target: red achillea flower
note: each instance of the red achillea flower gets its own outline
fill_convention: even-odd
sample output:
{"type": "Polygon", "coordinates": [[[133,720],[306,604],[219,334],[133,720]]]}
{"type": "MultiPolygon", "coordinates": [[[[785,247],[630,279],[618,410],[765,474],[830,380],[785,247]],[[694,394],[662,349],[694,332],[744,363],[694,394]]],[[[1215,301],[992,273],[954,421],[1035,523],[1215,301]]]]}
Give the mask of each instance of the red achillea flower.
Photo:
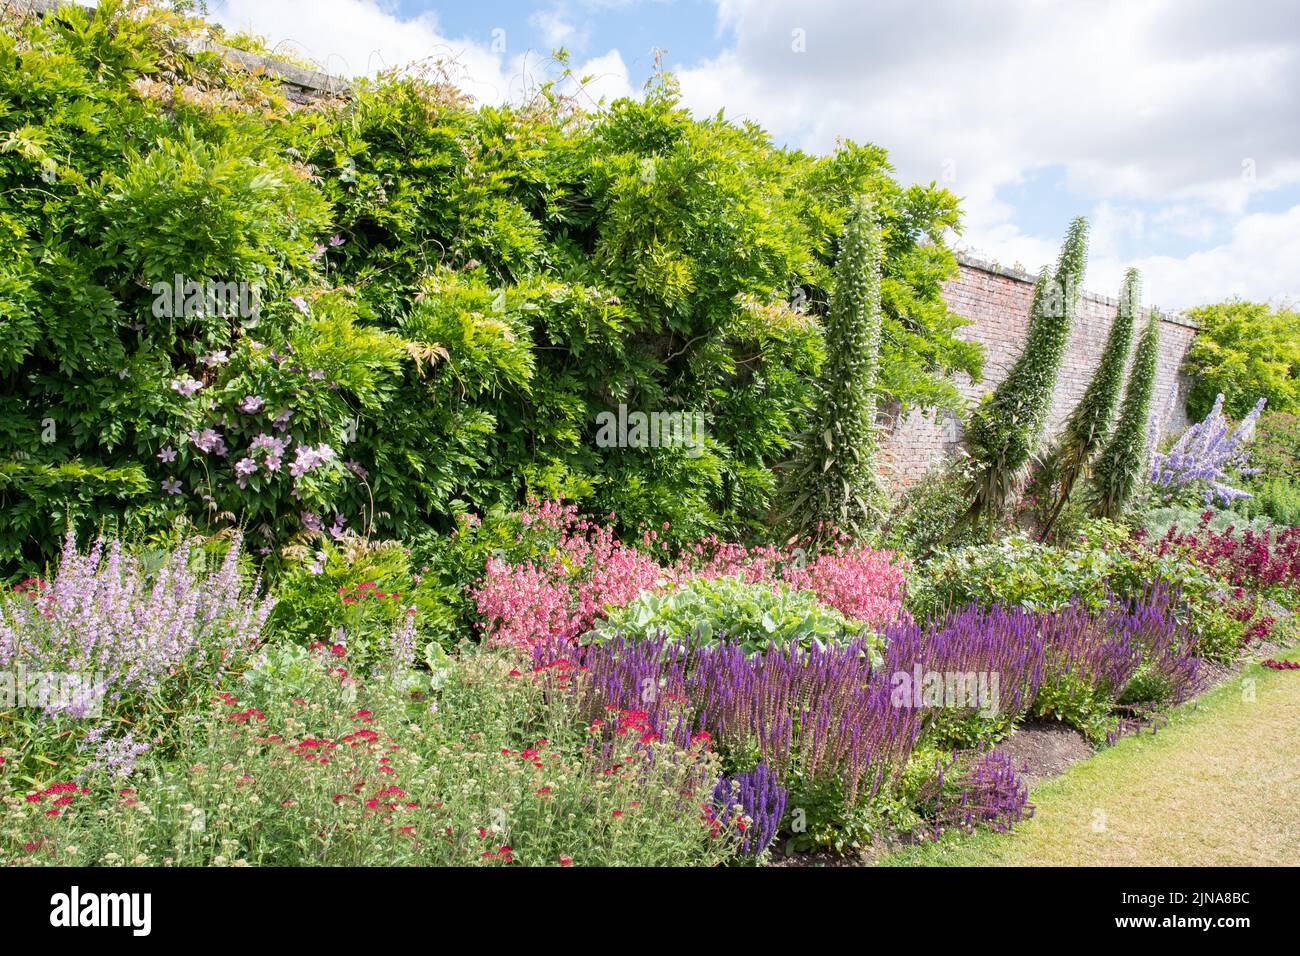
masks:
{"type": "Polygon", "coordinates": [[[573,859],[568,856],[562,855],[559,859],[560,866],[565,867],[572,865],[573,859]]]}
{"type": "Polygon", "coordinates": [[[1296,670],[1300,669],[1300,662],[1294,661],[1281,661],[1273,659],[1267,659],[1262,662],[1263,666],[1277,670],[1296,670]]]}

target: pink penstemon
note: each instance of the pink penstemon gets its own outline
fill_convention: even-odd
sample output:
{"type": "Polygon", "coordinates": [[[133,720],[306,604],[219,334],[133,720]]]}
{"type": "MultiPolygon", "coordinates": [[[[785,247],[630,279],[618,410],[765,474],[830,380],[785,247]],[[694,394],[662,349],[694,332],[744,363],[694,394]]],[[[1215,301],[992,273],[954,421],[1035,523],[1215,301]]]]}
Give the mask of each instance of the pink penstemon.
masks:
{"type": "Polygon", "coordinates": [[[511,563],[496,557],[488,560],[483,578],[469,592],[484,622],[485,635],[490,643],[529,646],[551,635],[575,636],[586,631],[611,608],[625,606],[643,592],[669,590],[693,579],[738,575],[748,582],[815,591],[820,601],[879,630],[901,616],[907,563],[892,553],[842,541],[827,552],[808,559],[802,548],[752,547],[705,538],[683,549],[677,559],[658,561],[652,554],[668,550],[657,529],[644,532],[640,549],[621,542],[610,528],[579,517],[575,505],[532,501],[519,520],[528,533],[540,532],[555,539],[546,557],[511,563]]]}

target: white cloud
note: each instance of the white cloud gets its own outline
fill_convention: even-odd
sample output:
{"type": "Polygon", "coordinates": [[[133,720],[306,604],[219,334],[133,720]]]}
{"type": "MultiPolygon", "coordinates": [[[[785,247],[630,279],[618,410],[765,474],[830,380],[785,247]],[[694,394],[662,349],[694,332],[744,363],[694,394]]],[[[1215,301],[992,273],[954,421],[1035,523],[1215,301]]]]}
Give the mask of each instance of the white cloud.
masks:
{"type": "Polygon", "coordinates": [[[1283,212],[1249,214],[1237,222],[1227,243],[1180,258],[1157,256],[1141,258],[1132,264],[1142,270],[1146,287],[1157,299],[1151,303],[1162,307],[1181,308],[1225,299],[1231,296],[1300,304],[1300,213],[1300,204],[1283,212]]]}
{"type": "Polygon", "coordinates": [[[572,44],[585,42],[586,33],[578,30],[571,21],[569,11],[560,7],[554,7],[533,12],[528,21],[537,28],[548,47],[552,49],[572,44]]]}
{"type": "MultiPolygon", "coordinates": [[[[967,244],[1004,262],[1020,261],[1033,269],[1053,259],[1066,222],[1078,212],[1093,217],[1093,281],[1107,281],[1121,250],[1184,248],[1188,239],[1209,242],[1254,218],[1242,218],[1248,202],[1300,179],[1300,6],[1280,0],[1261,0],[1250,5],[1216,5],[1207,0],[1109,0],[1071,5],[1032,0],[974,4],[959,0],[933,0],[922,7],[900,0],[719,0],[719,23],[735,40],[721,55],[681,72],[684,96],[696,111],[753,118],[785,140],[818,152],[832,149],[838,136],[881,144],[906,181],[939,180],[963,197],[967,244]],[[1064,170],[1064,180],[1036,221],[1059,214],[1059,233],[1030,235],[1016,225],[1018,209],[1000,192],[1054,166],[1064,170]]],[[[1148,288],[1170,301],[1192,301],[1209,287],[1196,268],[1173,268],[1165,258],[1151,256],[1148,288]]],[[[1268,270],[1225,262],[1213,273],[1248,295],[1273,295],[1279,281],[1265,281],[1268,270]]],[[[1230,244],[1204,253],[1211,257],[1245,239],[1239,229],[1230,244]]]]}
{"type": "Polygon", "coordinates": [[[591,108],[602,102],[607,104],[616,99],[635,95],[629,76],[628,69],[618,50],[612,50],[607,54],[587,61],[573,70],[575,82],[565,85],[569,93],[578,92],[580,101],[591,108]]]}
{"type": "Polygon", "coordinates": [[[367,75],[423,61],[440,60],[453,65],[452,77],[475,98],[487,102],[504,102],[523,87],[523,74],[519,63],[507,61],[506,51],[493,51],[490,30],[481,41],[448,37],[440,31],[436,16],[428,13],[402,19],[373,0],[221,0],[211,6],[209,18],[232,30],[246,29],[265,38],[274,48],[292,50],[313,60],[329,72],[345,76],[367,75]]]}
{"type": "MultiPolygon", "coordinates": [[[[266,39],[276,50],[291,50],[312,60],[329,72],[344,76],[373,75],[379,71],[432,61],[447,63],[452,80],[478,101],[492,103],[516,101],[531,94],[549,68],[545,56],[515,46],[512,37],[485,24],[482,39],[448,37],[440,28],[437,16],[428,12],[403,19],[377,0],[221,0],[211,6],[209,18],[232,30],[246,29],[266,39]]],[[[587,84],[568,83],[565,87],[590,105],[633,94],[627,67],[617,48],[574,67],[574,77],[591,76],[587,84]]],[[[532,21],[555,46],[576,37],[566,10],[558,7],[535,14],[532,21]]]]}

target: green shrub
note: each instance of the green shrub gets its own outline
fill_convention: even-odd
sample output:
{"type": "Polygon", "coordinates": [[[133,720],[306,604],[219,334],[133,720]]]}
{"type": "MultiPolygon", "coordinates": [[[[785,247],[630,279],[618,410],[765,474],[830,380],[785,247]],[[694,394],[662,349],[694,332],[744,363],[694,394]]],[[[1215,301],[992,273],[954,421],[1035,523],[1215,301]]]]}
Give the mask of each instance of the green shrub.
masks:
{"type": "Polygon", "coordinates": [[[969,490],[973,472],[969,460],[962,455],[952,460],[934,465],[914,484],[906,490],[890,515],[880,536],[881,546],[913,558],[924,558],[942,543],[953,549],[969,542],[975,537],[973,529],[967,528],[964,535],[957,530],[958,522],[970,503],[969,490]]]}
{"type": "Polygon", "coordinates": [[[1293,482],[1300,482],[1300,414],[1269,411],[1258,420],[1250,445],[1250,460],[1253,467],[1259,468],[1261,479],[1283,479],[1293,482]]]}
{"type": "MultiPolygon", "coordinates": [[[[710,579],[696,579],[676,590],[663,593],[646,592],[623,608],[611,609],[605,620],[587,637],[593,640],[607,640],[619,635],[632,640],[644,640],[661,636],[674,643],[690,646],[711,645],[725,637],[752,652],[764,651],[769,645],[796,642],[805,647],[843,641],[868,634],[863,624],[851,620],[832,608],[819,604],[813,592],[762,583],[748,583],[738,576],[726,576],[710,579]]],[[[881,645],[878,639],[871,650],[877,656],[881,645]]]]}
{"type": "Polygon", "coordinates": [[[242,524],[270,568],[336,514],[363,534],[407,540],[452,529],[457,513],[519,503],[528,493],[581,501],[589,513],[610,514],[628,539],[653,526],[680,543],[713,533],[752,538],[776,502],[773,464],[788,459],[825,354],[822,338],[836,245],[854,197],[868,194],[879,217],[881,248],[881,392],[909,404],[957,406],[951,370],[980,374],[981,349],[955,336],[962,320],[946,308],[941,286],[957,269],[943,236],[958,223],[957,198],[942,189],[895,182],[883,149],[847,143],[825,158],[776,147],[757,126],[689,115],[671,78],[590,116],[550,87],[525,106],[477,107],[439,78],[410,71],[356,84],[350,97],[290,105],[274,79],[240,70],[188,41],[222,35],[170,9],[108,2],[91,11],[73,5],[56,17],[5,16],[0,38],[0,377],[0,496],[0,563],[41,566],[70,521],[84,534],[104,519],[129,532],[165,530],[181,518],[207,533],[242,524]],[[698,413],[706,426],[698,447],[601,447],[595,417],[625,403],[631,410],[698,413]],[[209,308],[158,315],[159,292],[175,279],[258,287],[256,314],[209,308]],[[323,458],[305,474],[287,475],[299,447],[323,458]],[[270,457],[262,436],[289,443],[270,457]]]}
{"type": "Polygon", "coordinates": [[[1250,487],[1252,497],[1239,500],[1233,503],[1233,509],[1249,519],[1266,519],[1279,525],[1289,527],[1300,526],[1300,482],[1286,479],[1265,479],[1254,483],[1250,487]]]}
{"type": "Polygon", "coordinates": [[[278,603],[268,623],[271,638],[306,646],[315,642],[345,645],[354,661],[371,662],[385,657],[394,633],[407,625],[407,617],[414,617],[420,651],[431,640],[451,647],[465,632],[458,630],[454,604],[436,579],[427,578],[412,568],[409,549],[398,542],[367,540],[346,532],[336,541],[321,535],[313,544],[293,548],[278,587],[278,603]]]}
{"type": "Polygon", "coordinates": [[[1300,414],[1300,312],[1288,307],[1271,308],[1265,304],[1232,300],[1189,310],[1188,315],[1201,327],[1188,352],[1185,364],[1194,379],[1188,398],[1188,412],[1193,420],[1198,420],[1208,413],[1218,394],[1225,395],[1224,412],[1235,419],[1243,418],[1260,397],[1267,398],[1267,407],[1274,413],[1300,414]]]}
{"type": "Polygon", "coordinates": [[[908,606],[913,615],[922,619],[967,605],[1022,607],[1031,610],[1056,610],[1075,600],[1094,610],[1104,607],[1113,599],[1129,600],[1143,596],[1155,581],[1163,581],[1180,592],[1179,613],[1184,614],[1200,655],[1227,660],[1239,649],[1245,625],[1234,616],[1234,604],[1224,584],[1208,569],[1182,557],[1162,556],[1135,543],[1125,527],[1103,520],[1085,523],[1071,544],[1056,547],[1013,536],[995,543],[941,551],[915,570],[909,582],[908,606]]]}

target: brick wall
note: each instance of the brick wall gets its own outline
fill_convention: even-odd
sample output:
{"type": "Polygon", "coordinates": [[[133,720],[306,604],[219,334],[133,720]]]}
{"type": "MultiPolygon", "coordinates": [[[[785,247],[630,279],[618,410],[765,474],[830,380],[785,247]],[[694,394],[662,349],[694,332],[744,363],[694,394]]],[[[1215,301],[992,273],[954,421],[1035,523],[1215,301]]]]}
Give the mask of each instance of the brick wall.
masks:
{"type": "MultiPolygon", "coordinates": [[[[986,349],[984,380],[977,384],[960,374],[957,385],[973,404],[1003,380],[1018,356],[1026,337],[1034,277],[1025,273],[959,256],[959,275],[945,286],[944,295],[951,309],[973,322],[960,331],[961,337],[981,343],[986,349]]],[[[900,416],[897,408],[882,409],[879,468],[888,483],[906,486],[924,474],[930,466],[953,452],[961,442],[962,428],[956,415],[913,412],[900,416]]],[[[1047,428],[1054,435],[1082,395],[1096,367],[1117,308],[1117,299],[1084,292],[1056,389],[1047,428]]],[[[1196,331],[1190,321],[1178,315],[1162,314],[1159,371],[1151,410],[1161,436],[1186,426],[1184,403],[1187,382],[1178,370],[1196,331]]]]}

